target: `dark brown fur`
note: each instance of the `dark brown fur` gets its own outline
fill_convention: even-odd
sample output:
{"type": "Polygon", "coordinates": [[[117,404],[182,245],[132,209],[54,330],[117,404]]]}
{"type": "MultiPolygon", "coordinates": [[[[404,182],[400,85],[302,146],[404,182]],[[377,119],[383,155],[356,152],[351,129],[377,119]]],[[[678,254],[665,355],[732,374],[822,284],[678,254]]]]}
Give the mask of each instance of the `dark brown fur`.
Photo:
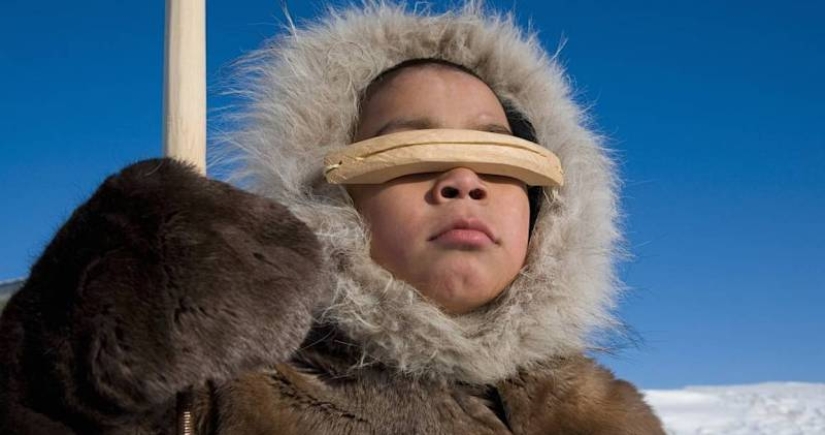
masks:
{"type": "Polygon", "coordinates": [[[290,363],[277,365],[271,369],[248,374],[202,395],[201,404],[194,409],[200,423],[200,434],[270,434],[288,435],[311,434],[420,434],[425,435],[472,434],[654,435],[663,433],[661,424],[632,385],[614,378],[610,373],[585,357],[561,358],[491,386],[470,385],[434,380],[409,378],[380,366],[352,369],[352,345],[332,332],[312,337],[290,363]]]}
{"type": "Polygon", "coordinates": [[[201,434],[662,434],[660,424],[634,388],[583,357],[561,359],[527,370],[494,386],[458,384],[442,380],[408,378],[380,365],[352,369],[360,356],[359,348],[329,326],[316,325],[309,336],[314,309],[327,303],[330,290],[323,288],[317,241],[307,227],[278,204],[208,179],[169,159],[141,162],[106,180],[93,197],[73,214],[34,266],[26,286],[9,301],[0,323],[0,434],[172,434],[175,429],[175,395],[193,385],[197,392],[194,410],[201,434]]]}
{"type": "Polygon", "coordinates": [[[132,426],[143,427],[144,433],[154,433],[156,421],[174,422],[171,407],[175,393],[190,385],[230,379],[247,370],[287,359],[310,329],[311,311],[325,293],[318,284],[318,245],[312,232],[281,205],[202,177],[180,163],[169,160],[150,160],[134,165],[107,179],[91,199],[76,210],[33,267],[28,282],[7,304],[0,325],[0,433],[70,433],[92,433],[132,426]]]}

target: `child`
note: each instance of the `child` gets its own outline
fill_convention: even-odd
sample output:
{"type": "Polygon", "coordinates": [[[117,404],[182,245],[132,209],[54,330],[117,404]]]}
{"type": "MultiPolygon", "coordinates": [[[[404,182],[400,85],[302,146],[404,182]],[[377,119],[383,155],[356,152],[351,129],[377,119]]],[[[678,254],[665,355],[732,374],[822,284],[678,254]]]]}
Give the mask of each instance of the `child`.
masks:
{"type": "Polygon", "coordinates": [[[1,321],[0,430],[12,433],[174,433],[176,419],[190,419],[197,434],[307,433],[444,434],[662,434],[660,423],[632,385],[617,379],[583,355],[590,332],[609,325],[614,287],[611,257],[617,240],[613,167],[572,101],[560,67],[507,19],[484,16],[477,6],[441,15],[415,15],[397,7],[380,4],[334,14],[319,24],[272,42],[250,61],[252,99],[242,128],[228,139],[246,151],[245,168],[257,196],[198,176],[174,161],[158,160],[136,164],[109,179],[71,218],[32,269],[27,286],[10,301],[1,321]],[[565,173],[553,166],[556,153],[565,173]]]}

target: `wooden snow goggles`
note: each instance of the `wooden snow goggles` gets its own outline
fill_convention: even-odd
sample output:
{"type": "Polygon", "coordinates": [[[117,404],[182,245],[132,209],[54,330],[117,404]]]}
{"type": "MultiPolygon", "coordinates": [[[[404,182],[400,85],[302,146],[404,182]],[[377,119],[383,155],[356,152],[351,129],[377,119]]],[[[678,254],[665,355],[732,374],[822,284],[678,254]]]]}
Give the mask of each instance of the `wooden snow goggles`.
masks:
{"type": "Polygon", "coordinates": [[[442,172],[458,167],[466,167],[480,174],[497,175],[509,177],[522,181],[529,186],[548,186],[559,187],[563,185],[563,171],[558,157],[550,151],[534,143],[510,135],[473,130],[453,129],[422,129],[395,133],[379,136],[358,142],[326,155],[324,161],[326,180],[332,184],[380,184],[405,175],[432,172],[442,172]]]}

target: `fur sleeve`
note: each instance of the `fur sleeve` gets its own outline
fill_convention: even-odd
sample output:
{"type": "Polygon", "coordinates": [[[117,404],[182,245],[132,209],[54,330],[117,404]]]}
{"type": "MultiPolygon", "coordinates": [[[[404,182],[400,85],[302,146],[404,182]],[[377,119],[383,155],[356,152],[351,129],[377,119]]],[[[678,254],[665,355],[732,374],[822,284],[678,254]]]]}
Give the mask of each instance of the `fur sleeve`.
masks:
{"type": "Polygon", "coordinates": [[[615,378],[612,373],[586,357],[571,357],[557,360],[551,364],[521,375],[501,385],[501,394],[514,429],[520,433],[587,435],[665,435],[662,424],[651,408],[645,403],[643,397],[631,383],[615,378]]]}
{"type": "Polygon", "coordinates": [[[90,200],[77,209],[37,261],[24,288],[10,300],[0,320],[0,433],[70,433],[67,426],[80,433],[94,433],[109,425],[123,428],[133,420],[174,422],[174,395],[186,387],[231,378],[256,367],[286,360],[301,342],[309,328],[313,310],[326,296],[322,285],[318,243],[310,230],[281,205],[198,175],[184,165],[167,159],[140,162],[107,179],[90,200]]]}

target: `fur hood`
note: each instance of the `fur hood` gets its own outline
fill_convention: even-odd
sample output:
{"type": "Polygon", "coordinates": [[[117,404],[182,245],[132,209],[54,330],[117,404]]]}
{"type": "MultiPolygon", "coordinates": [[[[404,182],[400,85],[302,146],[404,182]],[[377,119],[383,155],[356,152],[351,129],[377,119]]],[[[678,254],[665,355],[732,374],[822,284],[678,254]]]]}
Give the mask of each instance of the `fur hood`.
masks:
{"type": "Polygon", "coordinates": [[[520,31],[512,17],[491,13],[475,2],[449,13],[423,12],[384,2],[371,2],[358,8],[335,10],[309,27],[299,28],[290,23],[289,29],[241,62],[241,87],[247,101],[234,128],[222,141],[241,152],[239,176],[253,191],[283,203],[314,230],[322,244],[328,267],[324,277],[334,287],[334,303],[320,315],[363,348],[362,364],[379,363],[410,375],[474,383],[491,383],[546,360],[587,350],[594,333],[615,327],[611,313],[619,284],[613,274],[618,242],[615,168],[596,134],[588,130],[586,113],[572,100],[570,85],[557,59],[542,48],[536,36],[520,31]],[[531,238],[526,267],[502,295],[479,311],[451,317],[421,298],[416,289],[394,278],[370,259],[366,229],[343,188],[326,184],[322,172],[324,154],[348,146],[358,117],[360,94],[379,73],[407,59],[439,58],[468,67],[533,124],[538,142],[559,156],[565,171],[565,187],[547,192],[531,238]]]}

